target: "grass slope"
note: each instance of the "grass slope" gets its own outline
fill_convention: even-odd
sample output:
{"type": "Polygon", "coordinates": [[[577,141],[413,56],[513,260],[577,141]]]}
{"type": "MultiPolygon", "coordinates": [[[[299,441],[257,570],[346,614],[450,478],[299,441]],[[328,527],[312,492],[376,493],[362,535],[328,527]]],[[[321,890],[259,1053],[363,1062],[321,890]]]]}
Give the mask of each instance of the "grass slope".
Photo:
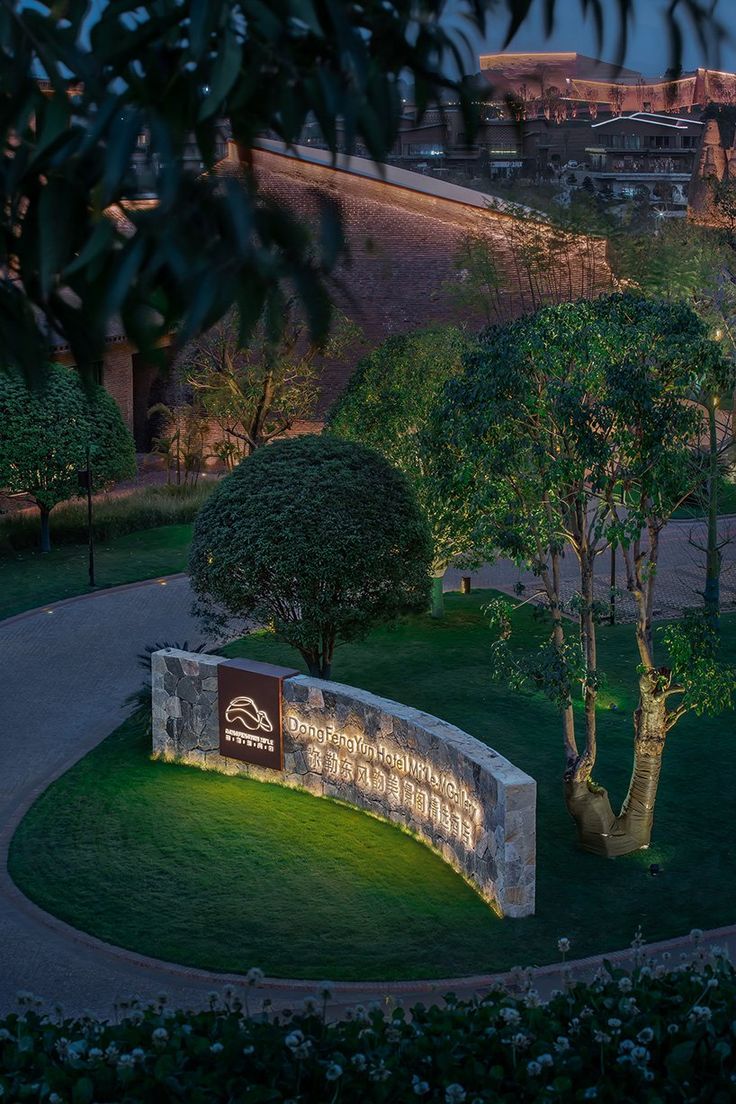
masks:
{"type": "MultiPolygon", "coordinates": [[[[335,678],[414,705],[452,721],[490,744],[539,780],[537,916],[523,920],[499,920],[435,855],[395,828],[338,805],[282,789],[147,760],[148,744],[130,721],[45,793],[21,824],[11,847],[10,870],[20,887],[38,903],[85,930],[139,951],[201,966],[241,970],[255,964],[272,974],[350,979],[446,976],[554,961],[558,936],[569,936],[576,956],[627,946],[639,924],[649,941],[733,922],[736,906],[730,826],[736,807],[736,762],[727,736],[734,733],[734,714],[718,720],[687,718],[673,732],[666,753],[652,849],[622,859],[604,860],[579,851],[561,797],[559,724],[553,709],[537,695],[514,695],[489,679],[489,636],[481,609],[488,595],[449,596],[445,622],[418,617],[338,651],[335,678]],[[647,872],[652,861],[664,868],[657,878],[647,872]]],[[[609,674],[609,689],[602,694],[598,780],[620,801],[630,772],[636,658],[631,627],[601,628],[601,665],[609,674]]],[[[260,633],[229,648],[230,653],[294,664],[294,653],[260,633]]],[[[528,642],[543,631],[526,607],[515,615],[528,642]]],[[[736,655],[736,619],[724,618],[724,645],[732,660],[736,655]]]]}
{"type": "MultiPolygon", "coordinates": [[[[0,619],[40,606],[91,592],[88,582],[88,550],[86,545],[61,545],[44,556],[38,551],[6,552],[0,553],[0,619]]],[[[96,589],[142,580],[186,570],[192,524],[164,526],[131,533],[95,548],[96,589]]]]}

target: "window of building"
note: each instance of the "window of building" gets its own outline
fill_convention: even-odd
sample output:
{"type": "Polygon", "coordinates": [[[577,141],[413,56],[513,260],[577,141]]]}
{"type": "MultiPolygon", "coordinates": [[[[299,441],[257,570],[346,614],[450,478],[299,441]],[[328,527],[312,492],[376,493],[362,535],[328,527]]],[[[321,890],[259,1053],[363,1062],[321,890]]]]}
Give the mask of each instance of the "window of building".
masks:
{"type": "Polygon", "coordinates": [[[433,156],[431,157],[442,156],[444,152],[443,146],[432,144],[409,143],[407,149],[408,154],[414,156],[433,156]]]}

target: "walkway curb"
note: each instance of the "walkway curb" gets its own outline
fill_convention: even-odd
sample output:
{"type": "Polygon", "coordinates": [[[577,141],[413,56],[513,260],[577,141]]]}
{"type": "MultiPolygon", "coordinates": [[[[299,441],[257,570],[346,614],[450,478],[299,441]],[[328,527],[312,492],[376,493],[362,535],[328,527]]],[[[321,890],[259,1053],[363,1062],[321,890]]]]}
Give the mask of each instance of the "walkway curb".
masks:
{"type": "Polygon", "coordinates": [[[0,627],[11,625],[37,615],[50,613],[66,606],[96,598],[102,595],[110,595],[153,585],[165,585],[170,581],[188,577],[188,572],[179,572],[124,584],[98,588],[91,592],[74,596],[56,601],[49,602],[41,606],[33,608],[0,620],[0,627]]]}

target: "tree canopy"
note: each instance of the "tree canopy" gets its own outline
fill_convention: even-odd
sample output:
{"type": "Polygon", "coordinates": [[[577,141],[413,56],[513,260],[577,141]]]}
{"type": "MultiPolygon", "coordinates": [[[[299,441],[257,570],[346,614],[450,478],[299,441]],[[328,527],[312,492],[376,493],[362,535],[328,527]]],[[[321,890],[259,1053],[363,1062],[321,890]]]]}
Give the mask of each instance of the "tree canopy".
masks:
{"type": "Polygon", "coordinates": [[[496,549],[535,572],[552,619],[551,634],[537,655],[521,659],[507,648],[512,629],[511,611],[497,604],[492,609],[499,637],[494,649],[497,672],[517,686],[531,679],[561,709],[568,804],[586,847],[612,855],[647,844],[666,733],[688,709],[718,713],[734,692],[734,672],[718,665],[713,633],[688,622],[686,637],[671,633],[664,640],[673,649],[668,667],[655,656],[652,625],[660,536],[672,513],[693,487],[692,444],[702,425],[702,409],[692,401],[706,378],[716,378],[730,371],[707,327],[688,306],[629,295],[616,295],[547,309],[509,325],[489,330],[463,375],[449,381],[433,421],[447,436],[449,453],[445,476],[464,490],[477,517],[476,542],[490,556],[496,549]],[[597,665],[595,563],[605,549],[620,546],[636,617],[640,702],[634,718],[635,767],[630,790],[618,817],[613,814],[605,791],[592,780],[597,753],[596,710],[601,674],[597,665]],[[562,616],[561,560],[567,546],[579,564],[579,591],[567,598],[568,610],[579,620],[576,635],[562,616]],[[584,707],[584,746],[577,746],[574,684],[581,685],[584,707]]]}
{"type": "Polygon", "coordinates": [[[85,467],[88,446],[93,490],[103,489],[116,481],[136,475],[135,445],[113,397],[99,385],[83,388],[76,370],[53,363],[44,367],[38,387],[30,388],[18,372],[0,373],[0,486],[31,496],[41,512],[41,540],[43,552],[49,549],[48,515],[55,505],[79,494],[78,470],[85,467]]]}
{"type": "Polygon", "coordinates": [[[428,600],[431,538],[408,481],[372,449],[333,437],[306,436],[278,441],[253,453],[220,482],[196,518],[189,571],[201,613],[206,620],[252,617],[302,653],[311,674],[328,678],[336,644],[362,636],[377,622],[424,609],[428,600]]]}
{"type": "Polygon", "coordinates": [[[339,436],[359,441],[377,450],[409,479],[430,526],[434,545],[432,571],[440,580],[451,560],[474,550],[470,538],[472,520],[464,498],[448,495],[442,477],[442,468],[447,456],[440,437],[422,432],[446,381],[462,372],[464,358],[475,342],[457,327],[437,327],[429,330],[392,337],[361,360],[344,393],[337,401],[328,418],[329,431],[339,436]]]}
{"type": "MultiPolygon", "coordinates": [[[[314,118],[329,149],[365,147],[374,160],[383,162],[397,135],[402,110],[401,77],[409,77],[420,114],[449,91],[462,104],[469,140],[478,117],[479,92],[472,81],[447,75],[464,72],[468,48],[463,30],[487,32],[489,17],[505,26],[507,45],[530,14],[529,0],[460,0],[451,9],[445,0],[371,0],[364,4],[246,0],[119,0],[101,5],[87,0],[41,1],[26,5],[7,3],[0,8],[3,65],[0,74],[0,117],[4,153],[0,168],[1,216],[0,346],[5,360],[32,375],[42,361],[49,327],[66,336],[83,371],[98,357],[109,318],[119,315],[127,336],[141,348],[153,349],[157,338],[177,327],[182,343],[213,324],[236,304],[246,334],[270,299],[293,286],[304,305],[314,334],[325,334],[329,320],[328,275],[342,247],[338,205],[325,199],[315,235],[281,204],[260,194],[251,153],[260,136],[270,132],[290,145],[297,142],[307,118],[314,118]],[[213,171],[223,124],[239,149],[243,180],[221,179],[213,171]],[[142,143],[153,176],[157,205],[130,205],[142,143]],[[105,214],[123,209],[133,232],[105,214]]],[[[714,52],[722,33],[711,8],[676,0],[667,7],[675,65],[681,53],[683,27],[695,26],[704,52],[714,52]]],[[[581,13],[591,15],[599,35],[616,23],[621,58],[636,0],[617,0],[615,13],[605,15],[600,0],[580,0],[581,13]]],[[[550,0],[544,6],[548,34],[559,4],[550,0]]]]}

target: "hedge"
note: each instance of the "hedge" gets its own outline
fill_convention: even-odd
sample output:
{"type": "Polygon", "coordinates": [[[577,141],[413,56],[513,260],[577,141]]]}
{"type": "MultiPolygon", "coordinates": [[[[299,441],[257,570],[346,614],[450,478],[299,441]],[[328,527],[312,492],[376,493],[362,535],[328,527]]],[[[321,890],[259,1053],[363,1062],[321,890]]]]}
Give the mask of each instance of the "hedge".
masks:
{"type": "Polygon", "coordinates": [[[607,964],[591,984],[568,985],[544,1003],[531,986],[531,975],[518,970],[516,996],[500,987],[479,1001],[463,1002],[448,994],[445,1005],[388,1010],[358,1005],[333,1020],[329,982],[297,1010],[275,1013],[257,996],[260,971],[252,970],[240,985],[212,995],[206,1011],[188,1012],[170,1010],[164,997],[145,1009],[134,1002],[119,1005],[115,1022],[43,1014],[32,996],[21,997],[20,1009],[0,1021],[0,1099],[84,1103],[114,1101],[241,1101],[247,1104],[426,1101],[435,1104],[474,1104],[511,1101],[692,1102],[729,1102],[736,1093],[734,1062],[736,976],[723,951],[694,949],[695,959],[687,964],[641,962],[630,975],[607,964]]]}

